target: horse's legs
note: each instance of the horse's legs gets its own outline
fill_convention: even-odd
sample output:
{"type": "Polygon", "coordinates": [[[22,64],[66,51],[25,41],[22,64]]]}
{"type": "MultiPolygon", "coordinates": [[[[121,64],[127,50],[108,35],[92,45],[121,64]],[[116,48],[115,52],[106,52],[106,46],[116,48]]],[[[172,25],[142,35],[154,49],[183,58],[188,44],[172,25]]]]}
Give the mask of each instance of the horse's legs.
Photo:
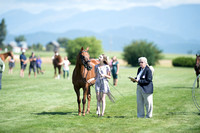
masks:
{"type": "MultiPolygon", "coordinates": [[[[198,77],[198,76],[200,73],[198,73],[198,69],[195,68],[196,74],[197,77],[198,77]]],[[[199,88],[199,78],[197,78],[197,82],[197,88],[199,88]]]]}
{"type": "Polygon", "coordinates": [[[61,66],[60,65],[58,66],[59,74],[61,74],[61,66]]]}
{"type": "Polygon", "coordinates": [[[83,91],[83,97],[82,101],[83,105],[83,108],[82,113],[84,117],[85,115],[85,110],[86,98],[88,89],[87,86],[88,88],[87,84],[83,91]]]}
{"type": "Polygon", "coordinates": [[[61,66],[59,64],[58,69],[58,79],[60,79],[61,73],[61,66]]]}
{"type": "Polygon", "coordinates": [[[55,79],[57,75],[56,71],[56,67],[54,65],[54,77],[55,79]]]}
{"type": "Polygon", "coordinates": [[[88,100],[87,111],[86,113],[89,114],[90,112],[90,103],[91,99],[90,86],[88,87],[87,100],[88,100]]]}
{"type": "Polygon", "coordinates": [[[80,88],[74,87],[74,89],[76,93],[77,97],[78,109],[78,115],[81,116],[81,106],[80,105],[81,101],[80,96],[80,88]]]}

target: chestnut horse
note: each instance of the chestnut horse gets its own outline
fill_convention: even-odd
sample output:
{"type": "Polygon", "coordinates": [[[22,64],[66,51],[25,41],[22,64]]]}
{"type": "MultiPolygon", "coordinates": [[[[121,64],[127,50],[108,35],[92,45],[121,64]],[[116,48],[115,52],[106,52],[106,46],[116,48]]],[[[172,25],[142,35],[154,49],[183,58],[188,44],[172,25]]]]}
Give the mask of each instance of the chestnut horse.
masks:
{"type": "MultiPolygon", "coordinates": [[[[200,73],[200,54],[196,54],[196,62],[194,68],[196,72],[196,76],[198,76],[200,73]]],[[[199,88],[199,77],[197,80],[197,88],[199,88]]]]}
{"type": "Polygon", "coordinates": [[[60,55],[55,55],[53,60],[54,72],[54,78],[60,79],[61,71],[62,63],[62,59],[60,55]],[[56,71],[58,68],[58,77],[56,77],[57,75],[57,71],[56,71]],[[56,68],[57,68],[57,69],[56,70],[56,68]]]}
{"type": "Polygon", "coordinates": [[[0,57],[4,62],[8,56],[9,56],[13,57],[13,53],[10,51],[2,54],[0,54],[0,57]]]}
{"type": "Polygon", "coordinates": [[[90,102],[91,100],[90,87],[95,84],[95,80],[90,83],[86,82],[90,79],[95,77],[95,65],[99,63],[97,60],[93,59],[90,60],[90,56],[88,52],[89,48],[88,47],[85,51],[82,47],[77,57],[76,65],[73,72],[72,83],[73,83],[75,92],[76,92],[78,105],[78,114],[80,117],[81,113],[81,108],[80,104],[81,104],[80,92],[80,88],[84,89],[83,90],[83,97],[82,101],[83,105],[82,115],[85,116],[85,112],[86,96],[87,96],[88,103],[87,108],[87,113],[91,112],[90,111],[90,102]]]}

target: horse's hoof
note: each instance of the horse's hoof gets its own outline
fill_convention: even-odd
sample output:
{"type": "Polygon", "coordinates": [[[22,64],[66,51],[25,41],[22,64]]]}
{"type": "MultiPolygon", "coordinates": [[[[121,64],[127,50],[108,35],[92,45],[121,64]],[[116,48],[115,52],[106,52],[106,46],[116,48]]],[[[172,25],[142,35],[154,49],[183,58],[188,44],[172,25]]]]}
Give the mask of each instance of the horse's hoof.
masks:
{"type": "Polygon", "coordinates": [[[81,114],[84,116],[85,116],[85,113],[81,114]]]}
{"type": "Polygon", "coordinates": [[[80,116],[81,116],[81,113],[77,114],[80,116]]]}
{"type": "Polygon", "coordinates": [[[89,111],[85,112],[88,114],[91,112],[89,111]]]}

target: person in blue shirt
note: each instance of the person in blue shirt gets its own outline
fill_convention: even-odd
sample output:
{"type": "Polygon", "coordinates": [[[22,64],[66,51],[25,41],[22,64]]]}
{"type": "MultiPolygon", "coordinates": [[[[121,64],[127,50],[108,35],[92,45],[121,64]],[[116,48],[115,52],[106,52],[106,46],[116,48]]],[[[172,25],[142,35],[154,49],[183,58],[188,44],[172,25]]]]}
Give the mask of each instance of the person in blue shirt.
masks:
{"type": "Polygon", "coordinates": [[[40,73],[44,74],[43,73],[42,68],[41,67],[42,61],[39,55],[36,60],[37,73],[39,74],[40,73]]]}
{"type": "Polygon", "coordinates": [[[20,56],[20,63],[21,67],[20,76],[23,77],[24,77],[24,71],[26,68],[27,63],[27,59],[25,55],[25,48],[24,50],[23,48],[22,53],[20,56]]]}

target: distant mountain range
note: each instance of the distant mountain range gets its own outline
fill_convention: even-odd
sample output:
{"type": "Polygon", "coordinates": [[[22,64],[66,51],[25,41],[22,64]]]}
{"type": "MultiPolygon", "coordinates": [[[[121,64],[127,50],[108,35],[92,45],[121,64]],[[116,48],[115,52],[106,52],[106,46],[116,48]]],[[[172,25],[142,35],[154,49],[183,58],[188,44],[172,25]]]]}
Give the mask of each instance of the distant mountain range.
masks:
{"type": "Polygon", "coordinates": [[[7,37],[6,42],[13,41],[15,36],[20,35],[25,35],[26,38],[29,45],[40,42],[45,45],[49,42],[58,38],[62,37],[66,37],[72,39],[79,37],[90,36],[94,36],[98,39],[102,41],[103,46],[105,50],[116,51],[122,51],[124,46],[128,44],[132,41],[142,39],[149,41],[153,41],[157,46],[165,52],[172,53],[186,53],[189,51],[195,52],[200,49],[200,28],[199,24],[200,20],[200,5],[180,5],[182,6],[173,7],[165,9],[161,9],[156,7],[137,7],[119,11],[111,11],[95,10],[86,12],[82,12],[78,10],[70,10],[56,11],[48,10],[44,12],[37,14],[31,14],[27,12],[20,10],[16,10],[10,11],[0,15],[0,19],[5,18],[7,27],[9,33],[7,37]]]}

